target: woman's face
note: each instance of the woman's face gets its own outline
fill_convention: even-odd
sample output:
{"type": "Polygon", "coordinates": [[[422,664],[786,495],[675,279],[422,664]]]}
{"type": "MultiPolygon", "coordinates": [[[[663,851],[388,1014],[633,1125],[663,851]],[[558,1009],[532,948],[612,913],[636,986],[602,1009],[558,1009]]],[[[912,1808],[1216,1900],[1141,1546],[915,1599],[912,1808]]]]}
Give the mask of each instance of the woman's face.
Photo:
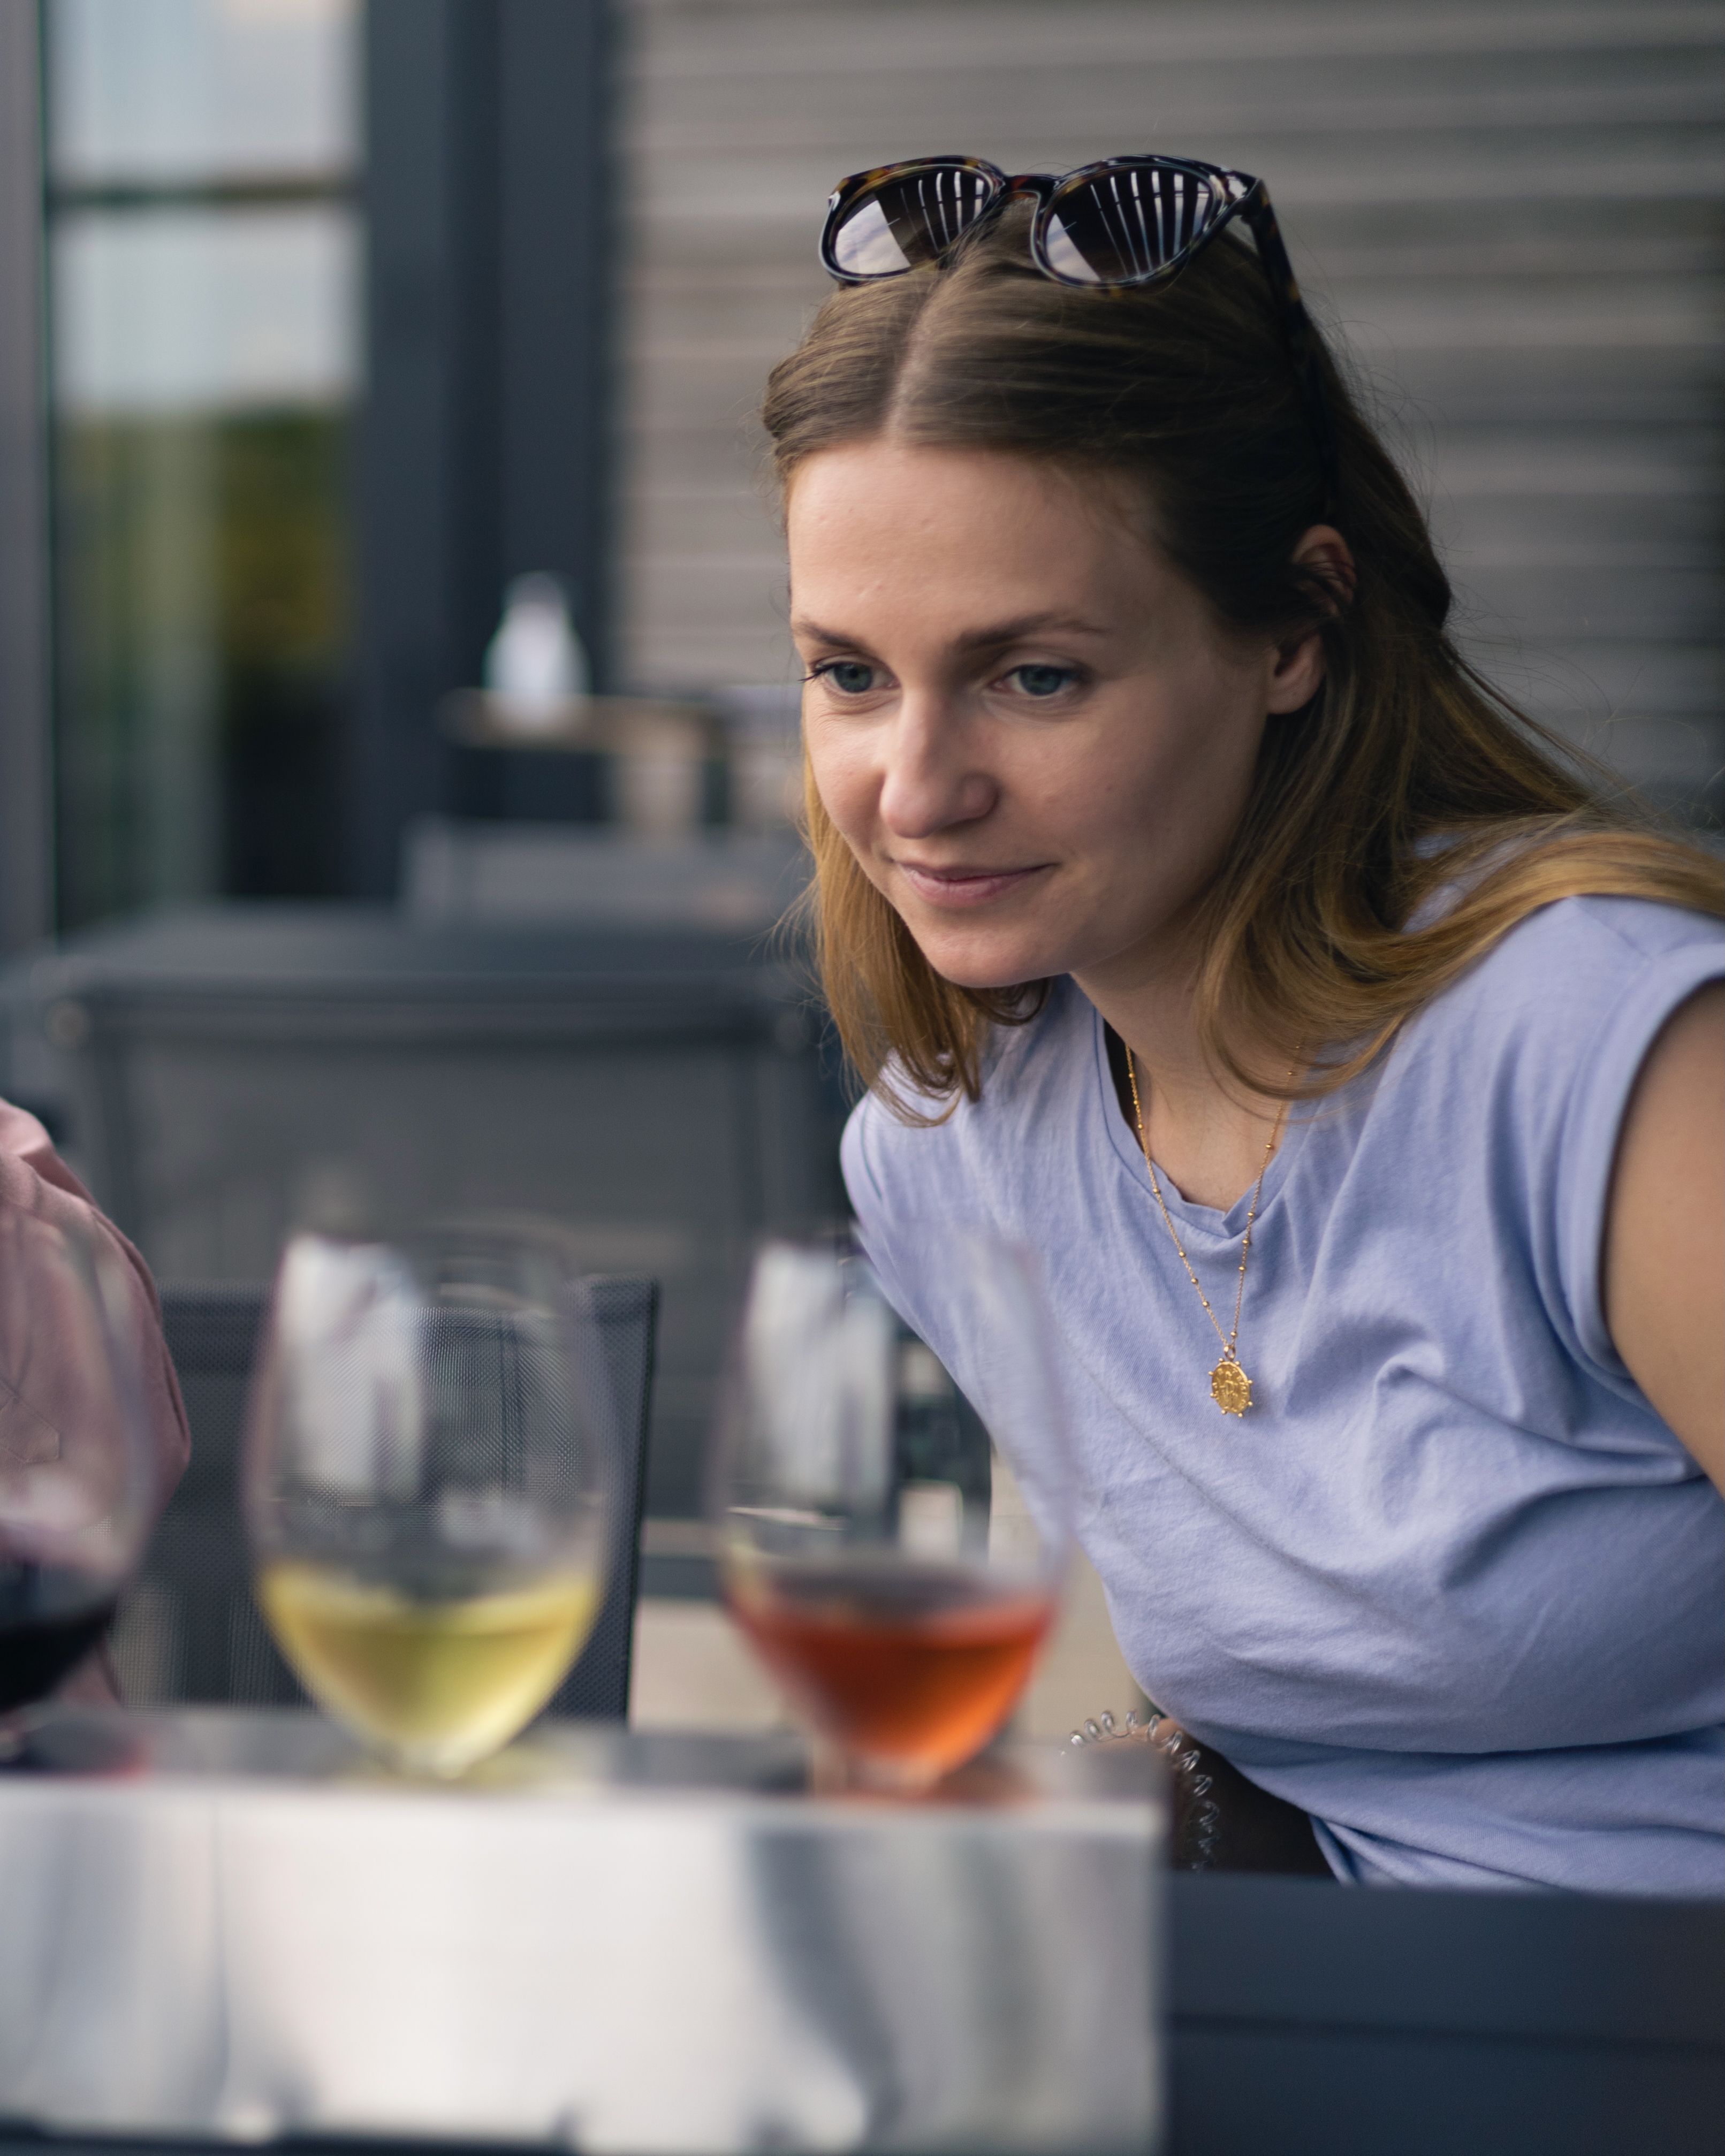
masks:
{"type": "Polygon", "coordinates": [[[829,816],[938,973],[963,986],[999,987],[1070,973],[1095,988],[1126,990],[1168,963],[1183,913],[1213,874],[1242,811],[1267,717],[1305,703],[1322,678],[1318,639],[1284,649],[1221,634],[1196,591],[1140,536],[1104,489],[1060,469],[1003,453],[911,448],[879,440],[820,453],[798,470],[788,501],[793,630],[806,671],[803,728],[814,781],[829,816]]]}

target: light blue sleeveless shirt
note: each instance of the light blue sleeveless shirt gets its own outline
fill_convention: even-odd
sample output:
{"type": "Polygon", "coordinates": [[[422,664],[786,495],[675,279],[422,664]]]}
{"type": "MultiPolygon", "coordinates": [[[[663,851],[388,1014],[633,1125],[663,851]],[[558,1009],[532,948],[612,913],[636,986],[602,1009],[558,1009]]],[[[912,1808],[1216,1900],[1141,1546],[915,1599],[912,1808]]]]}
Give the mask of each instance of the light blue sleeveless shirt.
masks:
{"type": "MultiPolygon", "coordinates": [[[[983,1224],[1040,1252],[1077,1455],[1082,1544],[1104,1583],[1120,1644],[1146,1692],[1265,1788],[1312,1812],[1334,1871],[1358,1881],[1693,1894],[1725,1893],[1725,1504],[1640,1394],[1613,1349],[1601,1311],[1599,1247],[1615,1142],[1635,1075],[1665,1019],[1702,983],[1725,975],[1725,932],[1703,917],[1638,901],[1577,899],[1537,912],[1409,1026],[1378,1070],[1329,1101],[1296,1111],[1266,1175],[1246,1285],[1240,1351],[1256,1393],[1245,1419],[1224,1418],[1208,1395],[1218,1341],[1181,1266],[1111,1083],[1100,1017],[1069,981],[1033,1025],[1000,1034],[982,1098],[932,1129],[903,1126],[870,1095],[849,1123],[842,1159],[864,1241],[901,1315],[929,1340],[987,1417],[992,1383],[988,1343],[955,1334],[942,1292],[943,1223],[983,1224]]],[[[1168,1204],[1214,1306],[1230,1309],[1249,1197],[1225,1214],[1184,1202],[1163,1180],[1168,1204]]]]}

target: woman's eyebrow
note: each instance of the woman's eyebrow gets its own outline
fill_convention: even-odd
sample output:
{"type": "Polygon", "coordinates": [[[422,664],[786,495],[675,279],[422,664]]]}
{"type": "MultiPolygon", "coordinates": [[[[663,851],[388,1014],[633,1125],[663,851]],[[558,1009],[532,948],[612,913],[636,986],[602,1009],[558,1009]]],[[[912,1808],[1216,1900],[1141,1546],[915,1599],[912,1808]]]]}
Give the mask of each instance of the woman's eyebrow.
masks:
{"type": "Polygon", "coordinates": [[[841,646],[858,646],[860,640],[856,638],[824,626],[803,617],[793,617],[788,625],[793,636],[816,643],[841,646]]]}
{"type": "Polygon", "coordinates": [[[1108,633],[1105,626],[1076,616],[1050,611],[1024,615],[968,633],[957,640],[963,648],[981,649],[1010,644],[1041,634],[1059,633],[1101,638],[1108,633]]]}
{"type": "MultiPolygon", "coordinates": [[[[957,640],[959,649],[986,649],[1014,643],[1040,633],[1060,633],[1099,638],[1109,634],[1105,626],[1078,617],[1052,611],[1027,614],[964,633],[957,640]]],[[[816,643],[860,647],[861,640],[804,618],[793,618],[789,625],[793,634],[816,643]]]]}

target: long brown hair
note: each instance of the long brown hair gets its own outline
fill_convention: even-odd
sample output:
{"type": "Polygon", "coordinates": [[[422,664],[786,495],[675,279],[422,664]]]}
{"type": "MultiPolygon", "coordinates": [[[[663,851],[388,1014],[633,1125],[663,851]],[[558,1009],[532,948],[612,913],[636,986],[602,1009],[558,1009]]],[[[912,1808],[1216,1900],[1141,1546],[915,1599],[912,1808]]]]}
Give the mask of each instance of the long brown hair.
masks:
{"type": "MultiPolygon", "coordinates": [[[[1224,628],[1289,639],[1317,629],[1327,648],[1325,685],[1305,711],[1269,726],[1245,814],[1203,901],[1197,1013],[1205,1048],[1220,1071],[1267,1092],[1322,1093],[1364,1069],[1407,1019],[1532,911],[1568,895],[1632,896],[1725,916],[1725,868],[1702,849],[1666,831],[1620,788],[1517,711],[1465,661],[1446,632],[1452,594],[1418,503],[1331,357],[1322,362],[1338,451],[1335,493],[1327,498],[1312,429],[1264,277],[1242,244],[1220,239],[1163,288],[1091,294],[1045,280],[1029,265],[1022,217],[1009,213],[942,265],[835,292],[770,378],[762,413],[782,488],[819,451],[886,435],[911,444],[1005,451],[1080,470],[1140,506],[1147,535],[1197,588],[1224,628]],[[1318,521],[1337,525],[1353,551],[1358,582],[1347,596],[1292,564],[1296,542],[1318,521]],[[1461,895],[1425,926],[1406,927],[1425,899],[1453,884],[1461,895]],[[1276,1081],[1304,1048],[1307,1070],[1296,1084],[1276,1081]]],[[[977,991],[938,976],[833,826],[811,782],[805,786],[823,988],[851,1063],[911,1120],[926,1120],[978,1093],[991,1031],[1035,1015],[1050,984],[977,991]]]]}

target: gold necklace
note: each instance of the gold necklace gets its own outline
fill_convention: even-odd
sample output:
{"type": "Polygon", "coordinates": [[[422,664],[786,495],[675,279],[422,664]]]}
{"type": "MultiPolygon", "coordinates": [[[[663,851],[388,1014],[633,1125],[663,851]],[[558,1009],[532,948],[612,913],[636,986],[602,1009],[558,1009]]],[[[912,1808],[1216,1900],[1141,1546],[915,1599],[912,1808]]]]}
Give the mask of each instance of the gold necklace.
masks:
{"type": "Polygon", "coordinates": [[[1151,1155],[1137,1080],[1133,1052],[1128,1045],[1125,1052],[1137,1132],[1156,1200],[1178,1254],[1221,1344],[1224,1353],[1210,1374],[1210,1394],[1223,1414],[1242,1417],[1252,1404],[1252,1380],[1240,1362],[1237,1348],[1245,1276],[1254,1224],[1264,1179],[1285,1119],[1286,1103],[1282,1104],[1269,1137],[1255,1184],[1240,1250],[1235,1311],[1231,1332],[1225,1337],[1184,1249],[1165,1201],[1151,1155]]]}

